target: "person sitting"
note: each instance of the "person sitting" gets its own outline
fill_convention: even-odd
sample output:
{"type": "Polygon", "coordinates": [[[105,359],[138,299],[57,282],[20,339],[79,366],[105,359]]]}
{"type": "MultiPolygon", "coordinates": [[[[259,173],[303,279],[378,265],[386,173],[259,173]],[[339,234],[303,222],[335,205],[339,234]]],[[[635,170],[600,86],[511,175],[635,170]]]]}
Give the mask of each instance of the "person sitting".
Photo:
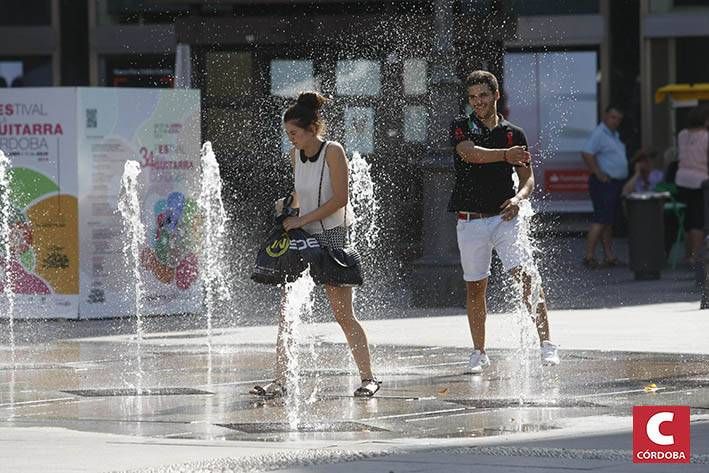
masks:
{"type": "Polygon", "coordinates": [[[664,178],[663,172],[654,167],[655,157],[657,153],[653,150],[640,149],[636,152],[631,161],[633,165],[634,173],[623,186],[622,191],[622,195],[627,195],[633,192],[642,192],[653,191],[658,183],[662,182],[664,178]]]}

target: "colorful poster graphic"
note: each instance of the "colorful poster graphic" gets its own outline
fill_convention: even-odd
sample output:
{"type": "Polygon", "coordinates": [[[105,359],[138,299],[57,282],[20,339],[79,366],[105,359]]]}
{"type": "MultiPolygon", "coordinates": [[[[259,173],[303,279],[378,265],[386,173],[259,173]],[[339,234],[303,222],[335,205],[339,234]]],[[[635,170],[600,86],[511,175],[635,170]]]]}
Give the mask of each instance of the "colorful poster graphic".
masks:
{"type": "MultiPolygon", "coordinates": [[[[199,193],[200,101],[199,91],[191,90],[108,88],[19,88],[5,90],[0,97],[0,148],[12,162],[11,260],[8,266],[15,299],[15,317],[81,318],[129,316],[135,313],[134,293],[135,283],[123,253],[123,227],[117,208],[123,166],[128,159],[141,163],[141,187],[142,221],[146,227],[146,244],[138,256],[144,285],[142,314],[166,314],[192,312],[202,309],[197,256],[200,226],[196,200],[199,193]]],[[[6,278],[0,278],[0,291],[6,278]]]]}
{"type": "MultiPolygon", "coordinates": [[[[0,291],[4,289],[4,283],[9,279],[14,295],[14,315],[19,318],[48,317],[76,318],[78,314],[79,286],[78,209],[77,203],[75,89],[53,88],[21,89],[17,88],[4,91],[0,100],[0,148],[9,158],[12,164],[11,172],[10,247],[9,278],[0,279],[0,291]]],[[[0,298],[3,310],[7,304],[6,298],[0,298]]],[[[0,260],[4,268],[6,261],[0,260]]]]}
{"type": "Polygon", "coordinates": [[[157,279],[165,285],[174,285],[181,290],[188,290],[196,283],[198,275],[198,257],[196,253],[200,239],[199,211],[197,201],[187,198],[182,192],[172,192],[167,197],[156,202],[153,211],[154,218],[151,222],[148,232],[149,237],[147,246],[141,252],[141,264],[157,279]]]}
{"type": "Polygon", "coordinates": [[[141,310],[142,314],[165,314],[191,312],[201,310],[201,289],[198,283],[198,250],[199,230],[196,200],[199,194],[200,129],[199,91],[189,90],[105,88],[80,88],[78,93],[79,139],[79,193],[81,249],[81,290],[80,317],[109,317],[127,315],[135,312],[134,292],[135,281],[124,257],[123,225],[117,206],[124,163],[128,160],[138,161],[141,165],[140,184],[141,220],[146,229],[146,244],[137,257],[140,265],[144,293],[141,310]]]}

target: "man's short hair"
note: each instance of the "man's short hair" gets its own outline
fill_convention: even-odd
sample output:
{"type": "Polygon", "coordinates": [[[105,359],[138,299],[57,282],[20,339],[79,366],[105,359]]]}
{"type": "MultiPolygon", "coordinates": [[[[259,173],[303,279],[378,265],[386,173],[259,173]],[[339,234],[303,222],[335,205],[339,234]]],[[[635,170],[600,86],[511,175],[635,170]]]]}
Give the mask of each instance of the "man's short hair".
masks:
{"type": "Polygon", "coordinates": [[[481,70],[477,70],[470,73],[466,78],[464,83],[466,88],[468,88],[473,85],[484,84],[488,86],[493,93],[493,94],[499,90],[499,86],[497,78],[491,73],[487,71],[481,70]]]}
{"type": "Polygon", "coordinates": [[[608,113],[612,111],[615,111],[621,115],[624,115],[623,109],[619,106],[616,104],[609,104],[605,109],[605,113],[608,113]]]}

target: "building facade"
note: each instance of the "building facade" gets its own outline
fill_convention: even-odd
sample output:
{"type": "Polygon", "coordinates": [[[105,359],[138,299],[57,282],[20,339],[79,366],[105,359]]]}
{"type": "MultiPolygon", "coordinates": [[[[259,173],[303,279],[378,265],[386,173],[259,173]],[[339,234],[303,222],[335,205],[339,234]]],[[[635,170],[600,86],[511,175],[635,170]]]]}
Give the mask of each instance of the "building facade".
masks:
{"type": "Polygon", "coordinates": [[[488,68],[502,80],[504,114],[525,128],[538,165],[536,173],[541,209],[556,212],[587,212],[586,172],[578,152],[606,105],[615,104],[625,109],[626,118],[622,132],[630,152],[642,146],[664,150],[673,144],[673,132],[683,123],[685,110],[653,102],[654,89],[671,82],[709,82],[709,66],[700,53],[709,42],[709,5],[699,0],[413,0],[397,2],[374,0],[220,0],[25,0],[8,3],[0,20],[0,86],[195,87],[202,92],[202,139],[212,141],[226,181],[226,198],[234,212],[242,212],[254,221],[267,218],[269,202],[290,186],[282,153],[289,146],[280,128],[280,113],[299,91],[314,88],[333,98],[326,117],[329,136],[344,143],[347,149],[368,156],[380,193],[388,251],[419,273],[421,301],[446,293],[449,301],[460,300],[459,271],[451,216],[444,212],[451,179],[447,124],[464,106],[460,82],[470,69],[488,68]],[[427,283],[433,272],[438,285],[427,283]]]}

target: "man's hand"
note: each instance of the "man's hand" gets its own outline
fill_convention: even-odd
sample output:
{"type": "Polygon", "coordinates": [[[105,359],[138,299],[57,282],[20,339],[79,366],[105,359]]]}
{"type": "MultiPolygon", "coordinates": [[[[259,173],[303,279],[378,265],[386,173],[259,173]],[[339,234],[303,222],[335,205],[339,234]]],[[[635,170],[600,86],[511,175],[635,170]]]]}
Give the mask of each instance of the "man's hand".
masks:
{"type": "Polygon", "coordinates": [[[597,173],[595,173],[596,178],[601,182],[604,183],[608,182],[610,179],[610,177],[606,174],[603,172],[599,170],[597,173]]]}
{"type": "Polygon", "coordinates": [[[515,196],[505,201],[501,206],[501,216],[503,220],[507,221],[511,220],[516,217],[519,211],[519,205],[520,199],[515,196]]]}
{"type": "Polygon", "coordinates": [[[504,158],[507,163],[514,165],[521,165],[528,164],[531,160],[531,155],[527,150],[525,146],[515,146],[506,149],[504,158]]]}
{"type": "Polygon", "coordinates": [[[286,231],[298,228],[301,228],[305,223],[302,218],[303,217],[287,217],[283,222],[283,227],[286,231]]]}

